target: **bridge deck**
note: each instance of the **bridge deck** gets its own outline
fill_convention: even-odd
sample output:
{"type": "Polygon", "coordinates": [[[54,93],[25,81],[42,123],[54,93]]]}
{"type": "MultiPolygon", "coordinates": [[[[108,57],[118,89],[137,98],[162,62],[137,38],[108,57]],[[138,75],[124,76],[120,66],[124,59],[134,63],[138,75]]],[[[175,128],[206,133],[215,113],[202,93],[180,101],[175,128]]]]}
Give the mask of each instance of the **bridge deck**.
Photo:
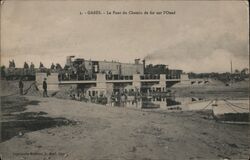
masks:
{"type": "MultiPolygon", "coordinates": [[[[87,84],[98,83],[96,82],[101,83],[132,83],[133,81],[134,80],[108,80],[104,81],[88,80],[70,80],[68,81],[59,81],[59,84],[87,84]]],[[[134,81],[136,82],[158,82],[161,80],[159,79],[142,79],[138,81],[134,81]]],[[[180,79],[167,79],[166,82],[176,82],[180,81],[180,79]]]]}

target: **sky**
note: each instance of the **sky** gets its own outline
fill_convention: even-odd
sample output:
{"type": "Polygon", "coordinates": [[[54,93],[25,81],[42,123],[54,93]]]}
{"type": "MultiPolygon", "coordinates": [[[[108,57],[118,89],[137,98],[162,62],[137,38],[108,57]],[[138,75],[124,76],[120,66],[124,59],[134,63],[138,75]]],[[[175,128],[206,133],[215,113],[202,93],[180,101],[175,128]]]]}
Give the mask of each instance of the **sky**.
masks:
{"type": "Polygon", "coordinates": [[[152,63],[155,64],[159,63],[169,65],[169,68],[181,69],[187,72],[230,72],[230,61],[232,60],[234,69],[242,69],[249,66],[249,30],[248,3],[244,1],[172,1],[68,1],[56,0],[52,1],[24,1],[6,1],[1,4],[1,65],[8,66],[9,60],[14,59],[17,67],[23,67],[24,61],[30,62],[34,62],[36,67],[41,61],[46,67],[50,66],[52,62],[64,65],[66,61],[66,56],[73,55],[87,59],[98,60],[114,60],[122,62],[133,62],[135,58],[146,59],[146,64],[152,63]],[[170,15],[108,15],[104,14],[100,15],[89,15],[84,13],[95,10],[103,12],[124,11],[155,11],[175,11],[175,14],[170,15]]]}

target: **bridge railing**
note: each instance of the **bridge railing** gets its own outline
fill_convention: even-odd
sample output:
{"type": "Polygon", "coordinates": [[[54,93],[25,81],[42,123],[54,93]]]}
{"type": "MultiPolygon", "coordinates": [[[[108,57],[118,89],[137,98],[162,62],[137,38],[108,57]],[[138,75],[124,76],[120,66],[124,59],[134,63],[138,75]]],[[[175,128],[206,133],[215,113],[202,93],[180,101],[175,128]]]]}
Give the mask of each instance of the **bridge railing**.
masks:
{"type": "Polygon", "coordinates": [[[146,75],[141,75],[140,78],[141,80],[145,80],[156,79],[160,79],[160,75],[158,74],[144,74],[146,75]]]}
{"type": "Polygon", "coordinates": [[[89,75],[84,75],[68,74],[59,74],[58,76],[58,80],[61,81],[95,81],[97,77],[95,76],[97,75],[87,76],[89,75]]]}
{"type": "Polygon", "coordinates": [[[180,79],[182,77],[179,75],[166,75],[166,79],[180,79]]]}
{"type": "Polygon", "coordinates": [[[106,80],[133,80],[133,76],[128,76],[114,75],[106,75],[106,80]]]}
{"type": "MultiPolygon", "coordinates": [[[[86,75],[68,74],[59,74],[58,77],[59,81],[94,81],[98,78],[97,77],[96,75],[88,76],[90,75],[86,75]]],[[[113,75],[106,74],[105,77],[106,80],[133,80],[133,76],[131,74],[131,76],[113,75]]],[[[160,80],[160,74],[145,74],[140,76],[140,80],[160,80]]],[[[166,79],[179,79],[181,78],[180,75],[165,75],[166,77],[166,79]]]]}

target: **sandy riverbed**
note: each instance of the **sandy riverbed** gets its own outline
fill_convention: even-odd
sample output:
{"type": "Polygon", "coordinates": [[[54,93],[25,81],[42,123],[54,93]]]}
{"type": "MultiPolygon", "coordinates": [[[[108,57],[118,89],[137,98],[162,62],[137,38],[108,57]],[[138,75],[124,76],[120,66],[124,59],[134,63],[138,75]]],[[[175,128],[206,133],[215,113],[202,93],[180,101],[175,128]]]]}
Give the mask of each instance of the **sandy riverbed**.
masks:
{"type": "Polygon", "coordinates": [[[141,159],[145,160],[166,159],[221,159],[225,158],[238,159],[248,159],[250,151],[249,125],[232,125],[219,123],[212,119],[206,113],[190,112],[180,112],[172,113],[161,111],[143,111],[126,108],[109,107],[81,102],[64,100],[53,98],[43,98],[32,96],[23,97],[29,101],[37,102],[36,104],[28,103],[25,110],[20,112],[44,113],[48,113],[42,116],[54,118],[62,117],[75,122],[74,124],[60,126],[24,133],[24,135],[16,136],[10,139],[0,143],[0,149],[3,159],[28,159],[32,160],[51,159],[69,159],[67,160],[94,159],[100,160],[107,159],[141,159]]]}

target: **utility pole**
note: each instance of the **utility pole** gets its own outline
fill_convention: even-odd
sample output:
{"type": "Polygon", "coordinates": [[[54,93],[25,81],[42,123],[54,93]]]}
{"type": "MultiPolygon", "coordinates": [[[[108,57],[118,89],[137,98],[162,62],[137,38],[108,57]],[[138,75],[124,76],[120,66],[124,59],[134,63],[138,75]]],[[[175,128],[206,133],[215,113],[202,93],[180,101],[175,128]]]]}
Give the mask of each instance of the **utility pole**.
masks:
{"type": "Polygon", "coordinates": [[[233,81],[233,73],[232,60],[230,62],[231,68],[230,81],[230,85],[232,85],[233,81]]]}
{"type": "Polygon", "coordinates": [[[232,59],[230,65],[231,63],[231,76],[233,72],[233,70],[232,63],[232,59]]]}

